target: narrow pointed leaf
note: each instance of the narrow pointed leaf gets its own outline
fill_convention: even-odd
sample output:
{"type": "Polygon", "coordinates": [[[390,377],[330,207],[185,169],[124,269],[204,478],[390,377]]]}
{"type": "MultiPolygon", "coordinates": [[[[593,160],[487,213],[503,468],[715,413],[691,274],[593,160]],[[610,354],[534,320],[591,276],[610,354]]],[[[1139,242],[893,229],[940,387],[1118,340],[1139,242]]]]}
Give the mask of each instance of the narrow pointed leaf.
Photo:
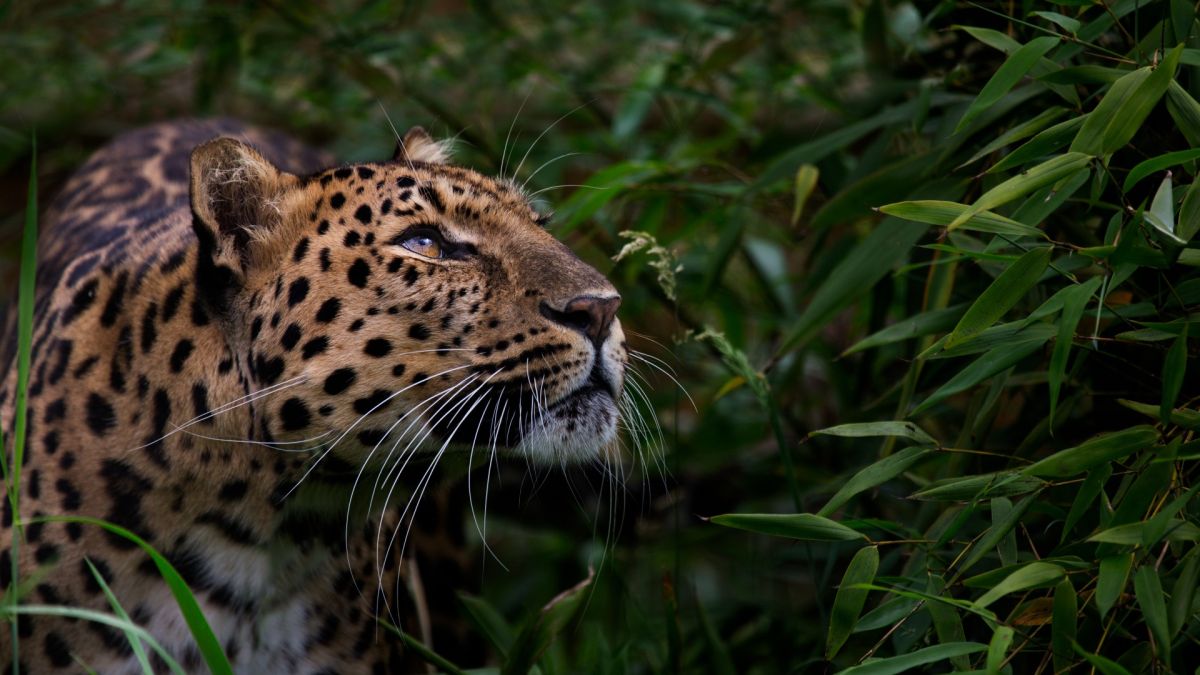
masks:
{"type": "Polygon", "coordinates": [[[1154,640],[1158,657],[1169,665],[1170,661],[1170,634],[1165,599],[1158,573],[1152,564],[1145,564],[1138,568],[1134,578],[1135,594],[1145,621],[1154,640]]]}
{"type": "Polygon", "coordinates": [[[1181,245],[1187,243],[1178,238],[1175,232],[1176,228],[1175,221],[1172,179],[1169,173],[1161,183],[1152,201],[1150,209],[1144,212],[1143,216],[1153,227],[1171,240],[1181,245]]]}
{"type": "Polygon", "coordinates": [[[865,539],[864,535],[835,521],[813,514],[799,513],[801,514],[727,514],[711,517],[711,522],[724,526],[758,533],[811,541],[844,541],[865,539]]]}
{"type": "Polygon", "coordinates": [[[966,501],[1003,496],[1013,496],[1035,491],[1047,485],[1044,481],[1016,472],[1005,472],[947,479],[936,483],[913,494],[910,498],[925,501],[966,501]]]}
{"type": "Polygon", "coordinates": [[[879,565],[878,547],[870,546],[861,549],[856,553],[847,568],[837,592],[831,612],[826,644],[826,659],[831,659],[836,655],[851,633],[864,607],[869,591],[855,586],[857,584],[869,584],[873,582],[879,565]]]}
{"type": "Polygon", "coordinates": [[[1052,251],[1048,246],[1031,250],[1007,268],[979,297],[966,312],[947,340],[946,347],[951,348],[971,339],[993,324],[1021,300],[1038,281],[1048,265],[1052,251]]]}
{"type": "Polygon", "coordinates": [[[1182,333],[1175,339],[1164,360],[1162,375],[1162,399],[1160,403],[1159,418],[1164,423],[1170,423],[1176,401],[1182,388],[1187,364],[1187,349],[1188,329],[1185,323],[1182,333]]]}
{"type": "Polygon", "coordinates": [[[1078,446],[1056,453],[1022,469],[1023,474],[1047,478],[1063,478],[1072,476],[1105,463],[1123,458],[1135,452],[1149,447],[1158,440],[1158,433],[1153,427],[1146,425],[1138,425],[1121,431],[1100,435],[1078,446]]]}
{"type": "Polygon", "coordinates": [[[880,422],[857,423],[845,424],[814,431],[810,435],[824,435],[842,437],[898,437],[910,440],[921,445],[937,446],[937,442],[934,438],[914,423],[906,421],[884,421],[880,422]]]}
{"type": "Polygon", "coordinates": [[[1033,562],[1015,571],[994,587],[983,594],[975,603],[979,607],[985,608],[1000,598],[1010,593],[1026,590],[1031,588],[1048,586],[1056,584],[1066,575],[1062,567],[1050,563],[1040,562],[1033,562]]]}
{"type": "Polygon", "coordinates": [[[986,675],[999,675],[1001,666],[1014,638],[1014,629],[1008,626],[998,625],[993,632],[993,636],[989,644],[986,660],[986,675]]]}
{"type": "Polygon", "coordinates": [[[829,517],[839,508],[856,495],[894,478],[925,456],[934,452],[933,448],[913,446],[890,455],[862,469],[847,481],[843,485],[816,514],[823,517],[829,517]]]}
{"type": "Polygon", "coordinates": [[[998,173],[1010,170],[1041,158],[1064,147],[1071,142],[1087,119],[1088,115],[1084,114],[1058,123],[1040,132],[1027,142],[1015,149],[987,170],[988,174],[998,173]]]}
{"type": "Polygon", "coordinates": [[[1187,191],[1180,209],[1176,231],[1176,235],[1181,241],[1190,242],[1200,228],[1200,174],[1196,179],[1192,182],[1187,191]]]}
{"type": "Polygon", "coordinates": [[[551,599],[540,611],[529,619],[519,632],[513,642],[509,655],[500,671],[501,675],[523,675],[529,672],[536,662],[572,619],[583,604],[587,596],[586,592],[594,578],[594,570],[590,570],[587,578],[551,599]]]}
{"type": "Polygon", "coordinates": [[[1193,547],[1184,558],[1180,566],[1181,570],[1172,589],[1171,600],[1168,610],[1168,617],[1172,640],[1193,617],[1192,610],[1197,585],[1197,581],[1200,576],[1200,547],[1193,547]]]}
{"type": "Polygon", "coordinates": [[[966,305],[960,304],[949,307],[927,311],[896,322],[863,339],[846,350],[841,356],[846,356],[880,346],[949,330],[955,325],[965,311],[966,305]]]}
{"type": "MultiPolygon", "coordinates": [[[[948,226],[970,208],[966,205],[942,200],[915,200],[889,204],[878,208],[883,213],[908,220],[936,225],[948,226]]],[[[961,229],[992,233],[1045,238],[1046,236],[1041,230],[989,211],[981,211],[957,227],[961,229]]]]}
{"type": "Polygon", "coordinates": [[[912,670],[920,666],[941,661],[959,656],[969,655],[985,651],[987,646],[979,643],[971,642],[958,642],[941,644],[920,649],[894,657],[878,659],[840,671],[838,675],[894,675],[912,670]]]}
{"type": "Polygon", "coordinates": [[[816,186],[819,175],[818,168],[810,164],[803,164],[797,170],[794,187],[794,205],[791,224],[795,225],[799,223],[808,200],[816,186]]]}
{"type": "Polygon", "coordinates": [[[1145,160],[1136,165],[1127,175],[1122,186],[1123,192],[1128,192],[1140,181],[1150,175],[1180,164],[1200,159],[1200,148],[1171,152],[1145,160]]]}
{"type": "Polygon", "coordinates": [[[1055,672],[1068,670],[1071,663],[1072,643],[1076,640],[1078,619],[1077,595],[1069,576],[1061,581],[1055,588],[1053,600],[1053,616],[1051,624],[1051,639],[1055,672]]]}
{"type": "Polygon", "coordinates": [[[1014,87],[1047,52],[1059,43],[1059,38],[1047,36],[1034,39],[1012,52],[984,86],[979,94],[966,111],[954,131],[959,132],[973,119],[995,104],[1005,94],[1014,87]]]}
{"type": "Polygon", "coordinates": [[[1069,152],[1041,163],[1009,179],[987,191],[963,213],[948,225],[948,229],[953,230],[957,228],[980,212],[990,210],[1024,196],[1069,176],[1086,167],[1092,159],[1091,155],[1078,152],[1069,152]]]}
{"type": "Polygon", "coordinates": [[[1041,347],[1047,340],[1048,336],[1044,338],[1020,341],[996,347],[988,351],[955,375],[914,409],[911,414],[917,415],[949,397],[967,390],[979,383],[1011,367],[1041,347]]]}
{"type": "Polygon", "coordinates": [[[1063,309],[1058,326],[1058,334],[1051,357],[1047,373],[1050,396],[1050,419],[1052,425],[1055,418],[1058,400],[1070,350],[1074,339],[1075,331],[1082,317],[1087,304],[1102,282],[1102,277],[1094,277],[1084,283],[1070,288],[1064,291],[1063,309]]]}

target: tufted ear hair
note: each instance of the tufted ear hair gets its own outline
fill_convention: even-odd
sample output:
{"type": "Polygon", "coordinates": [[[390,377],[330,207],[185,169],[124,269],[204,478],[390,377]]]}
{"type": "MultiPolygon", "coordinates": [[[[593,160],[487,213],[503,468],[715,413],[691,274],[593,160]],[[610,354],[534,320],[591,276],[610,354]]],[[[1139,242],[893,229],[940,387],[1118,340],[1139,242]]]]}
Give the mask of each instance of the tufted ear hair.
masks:
{"type": "Polygon", "coordinates": [[[402,140],[398,141],[392,160],[398,162],[410,161],[440,164],[448,161],[450,154],[448,141],[435,141],[424,128],[419,126],[413,126],[405,135],[402,140]]]}
{"type": "Polygon", "coordinates": [[[249,242],[264,234],[279,222],[278,201],[287,187],[297,182],[296,177],[279,169],[251,146],[232,138],[222,137],[204,143],[194,149],[191,155],[190,191],[194,225],[202,245],[210,245],[215,255],[235,253],[239,257],[246,256],[249,242]]]}

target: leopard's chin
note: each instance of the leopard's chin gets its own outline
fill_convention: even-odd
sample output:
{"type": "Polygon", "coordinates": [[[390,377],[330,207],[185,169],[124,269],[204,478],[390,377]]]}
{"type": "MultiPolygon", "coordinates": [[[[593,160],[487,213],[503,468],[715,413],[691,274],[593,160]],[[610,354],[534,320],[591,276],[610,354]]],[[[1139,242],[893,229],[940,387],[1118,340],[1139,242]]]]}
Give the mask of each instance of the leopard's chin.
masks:
{"type": "Polygon", "coordinates": [[[613,395],[606,386],[592,382],[588,382],[549,406],[525,432],[513,451],[537,462],[559,464],[566,462],[580,462],[604,456],[606,449],[610,448],[617,435],[619,411],[613,395]]]}

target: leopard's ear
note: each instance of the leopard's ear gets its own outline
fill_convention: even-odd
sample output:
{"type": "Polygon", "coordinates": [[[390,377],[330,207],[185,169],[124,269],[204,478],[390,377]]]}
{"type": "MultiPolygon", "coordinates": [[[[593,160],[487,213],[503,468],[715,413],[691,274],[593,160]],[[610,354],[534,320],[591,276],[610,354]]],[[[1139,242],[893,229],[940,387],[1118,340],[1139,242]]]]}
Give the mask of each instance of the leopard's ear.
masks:
{"type": "Polygon", "coordinates": [[[450,156],[450,141],[435,141],[424,128],[419,126],[413,126],[405,135],[403,139],[398,141],[392,160],[398,162],[410,161],[437,164],[447,163],[450,156]]]}
{"type": "Polygon", "coordinates": [[[190,193],[194,227],[202,245],[212,246],[214,256],[232,255],[238,258],[245,258],[250,241],[262,237],[280,223],[279,201],[286,189],[297,182],[298,178],[279,169],[251,146],[232,138],[222,137],[207,142],[195,148],[191,155],[190,193]]]}

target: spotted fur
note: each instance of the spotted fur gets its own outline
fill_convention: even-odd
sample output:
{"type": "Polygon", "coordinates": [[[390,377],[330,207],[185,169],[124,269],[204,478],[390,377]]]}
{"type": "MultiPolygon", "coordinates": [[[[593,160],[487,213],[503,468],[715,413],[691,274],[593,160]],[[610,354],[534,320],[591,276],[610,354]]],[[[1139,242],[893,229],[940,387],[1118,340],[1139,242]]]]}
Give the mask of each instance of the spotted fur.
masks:
{"type": "MultiPolygon", "coordinates": [[[[398,559],[409,490],[441,450],[465,446],[555,462],[597,457],[614,437],[626,355],[614,287],[540,227],[544,219],[510,183],[445,163],[444,148],[414,129],[391,161],[318,169],[329,160],[285,137],[225,121],[166,124],[127,134],[100,151],[74,176],[44,217],[20,514],[27,519],[56,514],[93,515],[129,529],[163,552],[189,583],[238,673],[390,673],[399,667],[398,642],[380,630],[374,618],[384,611],[408,621],[414,610],[398,559]],[[384,496],[392,482],[401,484],[390,503],[384,496]]],[[[108,609],[86,562],[93,564],[131,615],[191,671],[204,669],[183,619],[147,556],[127,540],[96,527],[52,522],[26,525],[19,566],[32,587],[24,602],[108,609]]],[[[47,616],[20,620],[21,659],[28,672],[137,672],[125,635],[100,625],[47,616]]],[[[0,555],[0,588],[9,586],[11,510],[4,499],[0,555]]],[[[11,367],[0,399],[5,429],[11,431],[16,369],[11,367]]],[[[2,358],[14,362],[11,317],[2,358]]],[[[8,654],[8,629],[0,631],[0,653],[8,654]]]]}

